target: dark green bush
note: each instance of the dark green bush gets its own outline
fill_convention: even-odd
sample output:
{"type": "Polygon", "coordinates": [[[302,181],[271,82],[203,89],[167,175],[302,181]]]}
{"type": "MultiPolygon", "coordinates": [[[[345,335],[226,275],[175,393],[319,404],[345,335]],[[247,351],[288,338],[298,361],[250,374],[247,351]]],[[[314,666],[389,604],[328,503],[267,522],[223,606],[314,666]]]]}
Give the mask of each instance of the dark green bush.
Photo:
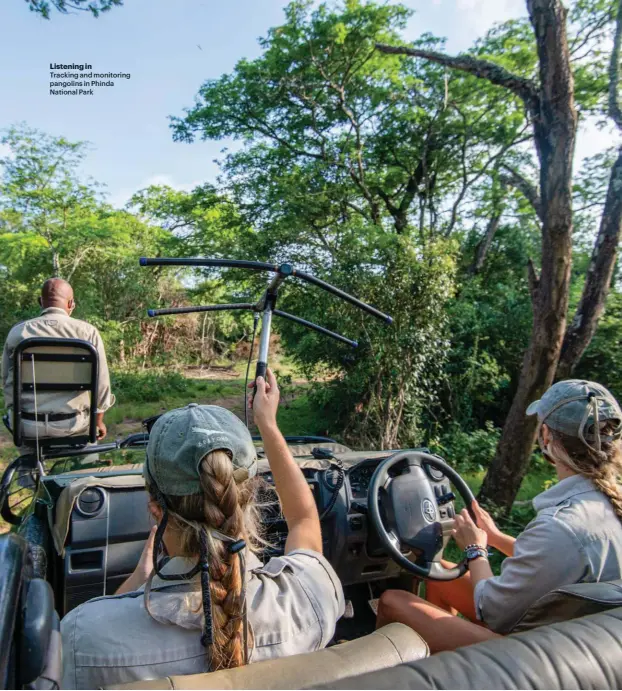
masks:
{"type": "Polygon", "coordinates": [[[112,371],[111,376],[111,385],[118,402],[129,401],[140,403],[161,401],[166,397],[180,397],[188,392],[188,383],[181,373],[175,372],[167,372],[157,373],[149,372],[143,373],[119,371],[112,371]]]}
{"type": "Polygon", "coordinates": [[[444,458],[460,473],[485,471],[493,457],[500,436],[501,430],[495,427],[492,422],[487,421],[484,428],[469,432],[465,432],[457,425],[452,425],[447,432],[437,441],[430,442],[429,447],[444,458]]]}

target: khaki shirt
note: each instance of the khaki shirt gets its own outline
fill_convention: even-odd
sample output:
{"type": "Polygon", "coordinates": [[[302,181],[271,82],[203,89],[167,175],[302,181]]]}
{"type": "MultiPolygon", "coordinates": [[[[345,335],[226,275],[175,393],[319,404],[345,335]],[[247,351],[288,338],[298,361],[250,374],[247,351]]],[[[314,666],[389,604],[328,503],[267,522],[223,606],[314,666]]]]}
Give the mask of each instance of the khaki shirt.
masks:
{"type": "Polygon", "coordinates": [[[474,591],[475,606],[478,617],[497,633],[509,633],[529,607],[540,598],[556,588],[578,583],[618,580],[622,577],[622,522],[617,516],[609,499],[588,479],[578,474],[564,479],[534,499],[533,504],[538,514],[516,541],[513,555],[503,561],[500,575],[478,582],[474,591]]]}
{"type": "MultiPolygon", "coordinates": [[[[187,600],[188,594],[175,592],[175,583],[153,577],[149,609],[167,622],[156,621],[145,609],[144,587],[135,592],[93,599],[79,606],[64,617],[61,623],[63,658],[63,689],[94,689],[141,680],[151,680],[173,675],[198,674],[206,671],[206,652],[200,641],[203,622],[200,589],[197,602],[187,600]]],[[[250,661],[255,662],[323,649],[334,635],[336,623],[344,611],[344,596],[339,578],[323,555],[310,550],[298,549],[280,557],[273,557],[264,565],[251,553],[247,554],[246,577],[246,594],[249,625],[255,644],[250,652],[250,661]]],[[[173,558],[161,569],[165,575],[186,572],[195,564],[186,559],[173,558]]]]}
{"type": "MultiPolygon", "coordinates": [[[[71,338],[88,341],[97,348],[99,363],[99,371],[97,401],[97,413],[103,413],[114,404],[115,398],[111,391],[109,372],[103,341],[97,329],[86,322],[70,317],[62,308],[46,308],[39,316],[15,325],[9,333],[4,346],[2,361],[2,371],[5,403],[5,407],[13,408],[13,354],[16,346],[25,339],[35,337],[71,338]]],[[[78,412],[83,414],[84,421],[88,425],[89,393],[85,392],[68,394],[61,392],[39,392],[37,396],[37,412],[53,414],[78,412]]],[[[23,393],[24,410],[35,413],[34,398],[32,393],[23,393]]]]}

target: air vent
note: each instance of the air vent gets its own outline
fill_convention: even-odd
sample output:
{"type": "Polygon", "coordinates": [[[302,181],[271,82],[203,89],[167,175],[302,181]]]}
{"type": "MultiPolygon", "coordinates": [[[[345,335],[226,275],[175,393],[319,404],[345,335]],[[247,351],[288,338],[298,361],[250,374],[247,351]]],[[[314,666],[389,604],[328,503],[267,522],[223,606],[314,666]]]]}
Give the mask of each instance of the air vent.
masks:
{"type": "Polygon", "coordinates": [[[104,492],[101,488],[98,487],[94,488],[86,488],[79,496],[76,503],[76,510],[83,516],[89,518],[96,516],[101,512],[104,506],[106,497],[104,492]]]}

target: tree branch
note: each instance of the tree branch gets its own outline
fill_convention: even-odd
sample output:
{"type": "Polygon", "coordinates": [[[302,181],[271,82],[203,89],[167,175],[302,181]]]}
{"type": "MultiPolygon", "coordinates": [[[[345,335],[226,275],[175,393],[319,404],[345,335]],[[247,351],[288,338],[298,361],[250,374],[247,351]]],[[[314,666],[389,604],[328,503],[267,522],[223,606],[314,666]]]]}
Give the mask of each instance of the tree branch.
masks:
{"type": "Polygon", "coordinates": [[[574,316],[565,333],[561,355],[556,375],[557,379],[570,377],[596,331],[599,320],[605,308],[606,300],[609,292],[617,258],[617,250],[622,232],[622,147],[612,168],[605,205],[581,297],[574,316]]]}
{"type": "Polygon", "coordinates": [[[451,219],[448,227],[444,234],[449,237],[454,227],[457,220],[457,215],[459,206],[462,202],[468,190],[485,174],[492,164],[496,163],[510,148],[525,141],[530,141],[532,137],[521,137],[522,132],[517,135],[517,138],[507,143],[497,152],[490,157],[476,174],[470,179],[464,177],[465,170],[463,161],[463,185],[461,191],[453,205],[451,219]]]}
{"type": "Polygon", "coordinates": [[[465,55],[453,57],[434,51],[421,50],[402,46],[394,46],[378,43],[375,47],[383,53],[405,55],[424,59],[471,74],[477,77],[485,79],[498,86],[508,89],[523,100],[532,115],[537,114],[539,99],[536,87],[532,81],[515,75],[504,68],[490,61],[480,59],[465,55]]]}
{"type": "Polygon", "coordinates": [[[475,275],[479,273],[483,267],[487,255],[495,235],[499,227],[503,212],[503,205],[493,213],[490,218],[484,235],[477,247],[475,258],[469,270],[470,274],[475,275]]]}
{"type": "Polygon", "coordinates": [[[523,195],[530,203],[534,209],[540,221],[543,221],[543,212],[541,200],[537,187],[516,170],[505,164],[502,164],[502,168],[507,172],[507,175],[502,175],[501,178],[504,183],[515,188],[520,191],[523,195]]]}

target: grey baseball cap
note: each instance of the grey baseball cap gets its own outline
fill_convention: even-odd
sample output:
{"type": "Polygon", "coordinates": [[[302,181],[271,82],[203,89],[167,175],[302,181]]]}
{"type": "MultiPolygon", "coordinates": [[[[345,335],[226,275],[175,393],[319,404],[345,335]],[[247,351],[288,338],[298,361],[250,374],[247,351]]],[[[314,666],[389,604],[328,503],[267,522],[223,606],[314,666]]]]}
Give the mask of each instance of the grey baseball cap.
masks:
{"type": "Polygon", "coordinates": [[[230,454],[234,468],[234,476],[238,482],[257,475],[257,454],[251,435],[240,419],[228,410],[218,406],[192,404],[167,412],[158,419],[151,429],[143,472],[153,480],[161,492],[166,495],[186,496],[200,492],[199,466],[202,459],[209,453],[216,450],[225,450],[230,454]]]}
{"type": "Polygon", "coordinates": [[[583,380],[573,379],[558,382],[549,388],[541,398],[531,403],[527,409],[527,415],[537,415],[540,423],[544,423],[553,429],[571,436],[593,440],[594,436],[591,432],[596,421],[613,420],[619,420],[618,431],[612,438],[619,438],[622,424],[622,412],[615,398],[605,387],[597,383],[583,380]]]}

